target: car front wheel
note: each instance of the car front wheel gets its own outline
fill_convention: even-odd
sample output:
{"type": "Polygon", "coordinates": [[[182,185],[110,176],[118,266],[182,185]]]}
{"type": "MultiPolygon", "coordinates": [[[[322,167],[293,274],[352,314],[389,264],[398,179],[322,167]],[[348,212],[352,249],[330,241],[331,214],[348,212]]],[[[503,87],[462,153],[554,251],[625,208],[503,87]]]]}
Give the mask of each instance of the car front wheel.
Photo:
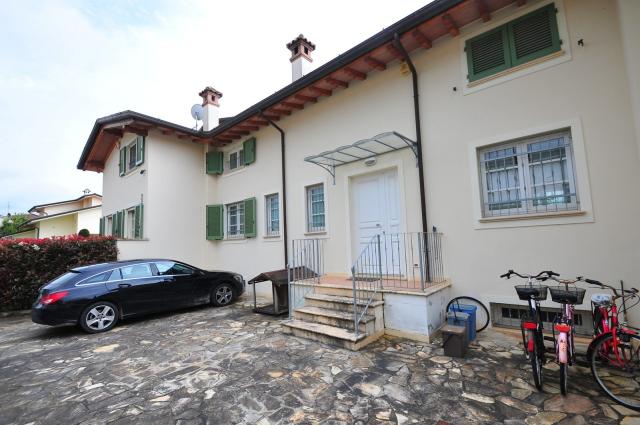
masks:
{"type": "Polygon", "coordinates": [[[212,292],[211,301],[214,306],[225,306],[230,304],[234,300],[235,296],[233,288],[230,284],[226,283],[222,283],[214,287],[212,292]]]}
{"type": "Polygon", "coordinates": [[[103,301],[89,305],[83,312],[80,319],[80,325],[83,330],[89,333],[96,333],[105,332],[113,328],[117,322],[118,318],[118,307],[112,303],[103,301]]]}

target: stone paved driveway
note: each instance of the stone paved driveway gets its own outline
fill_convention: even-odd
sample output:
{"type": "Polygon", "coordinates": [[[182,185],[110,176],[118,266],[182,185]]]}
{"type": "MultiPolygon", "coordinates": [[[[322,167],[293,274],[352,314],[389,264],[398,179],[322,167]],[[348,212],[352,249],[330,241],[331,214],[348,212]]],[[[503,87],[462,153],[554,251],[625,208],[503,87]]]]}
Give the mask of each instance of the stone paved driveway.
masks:
{"type": "Polygon", "coordinates": [[[586,424],[640,423],[633,413],[612,404],[597,391],[586,370],[574,370],[572,396],[565,398],[559,395],[554,371],[547,369],[547,392],[541,395],[530,386],[528,370],[512,339],[497,332],[483,333],[480,344],[470,352],[467,359],[459,361],[444,357],[438,345],[424,345],[397,339],[385,339],[358,353],[351,352],[284,335],[276,319],[254,314],[240,303],[226,308],[203,308],[127,322],[103,335],[86,335],[72,328],[47,328],[31,324],[27,316],[0,319],[0,424],[216,424],[337,423],[462,424],[471,423],[586,424]]]}

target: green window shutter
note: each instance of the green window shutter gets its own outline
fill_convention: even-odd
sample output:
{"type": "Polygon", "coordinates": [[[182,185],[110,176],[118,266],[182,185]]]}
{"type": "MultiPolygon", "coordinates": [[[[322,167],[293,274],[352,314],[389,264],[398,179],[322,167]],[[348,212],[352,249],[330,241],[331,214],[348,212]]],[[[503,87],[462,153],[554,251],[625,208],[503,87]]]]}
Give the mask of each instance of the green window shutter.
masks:
{"type": "Polygon", "coordinates": [[[112,217],[111,234],[111,236],[117,236],[117,214],[114,214],[110,217],[112,217]]]}
{"type": "Polygon", "coordinates": [[[136,146],[136,165],[140,165],[144,162],[145,142],[145,137],[143,136],[139,136],[137,137],[136,146]]]}
{"type": "Polygon", "coordinates": [[[249,198],[244,200],[244,231],[245,237],[250,238],[256,237],[257,233],[256,228],[256,198],[249,198]]]}
{"type": "Polygon", "coordinates": [[[103,217],[101,217],[99,223],[99,234],[100,236],[104,236],[105,232],[105,218],[103,217]]]}
{"type": "Polygon", "coordinates": [[[255,137],[251,137],[253,138],[248,139],[243,142],[243,147],[244,165],[248,165],[256,161],[256,141],[255,137]]]}
{"type": "Polygon", "coordinates": [[[468,80],[471,82],[489,76],[507,69],[512,66],[509,51],[509,45],[507,33],[507,27],[503,25],[466,41],[465,49],[467,54],[468,74],[468,80]]]}
{"type": "Polygon", "coordinates": [[[135,207],[134,221],[135,223],[134,233],[134,237],[137,239],[142,239],[143,237],[143,204],[140,204],[135,207]]]}
{"type": "Polygon", "coordinates": [[[507,24],[510,42],[510,54],[513,67],[528,62],[555,52],[560,50],[561,43],[558,31],[555,5],[552,3],[542,8],[522,16],[507,24]]]}
{"type": "Polygon", "coordinates": [[[206,205],[206,238],[209,240],[219,240],[223,239],[224,232],[223,231],[223,205],[206,205]]]}
{"type": "Polygon", "coordinates": [[[223,152],[219,151],[211,151],[206,153],[206,174],[222,174],[223,170],[223,152]]]}
{"type": "Polygon", "coordinates": [[[125,149],[124,147],[120,149],[119,154],[119,175],[121,176],[125,174],[126,170],[126,147],[125,149]]]}
{"type": "Polygon", "coordinates": [[[124,235],[124,222],[125,212],[126,211],[122,210],[117,212],[118,221],[117,236],[123,239],[124,235]]]}

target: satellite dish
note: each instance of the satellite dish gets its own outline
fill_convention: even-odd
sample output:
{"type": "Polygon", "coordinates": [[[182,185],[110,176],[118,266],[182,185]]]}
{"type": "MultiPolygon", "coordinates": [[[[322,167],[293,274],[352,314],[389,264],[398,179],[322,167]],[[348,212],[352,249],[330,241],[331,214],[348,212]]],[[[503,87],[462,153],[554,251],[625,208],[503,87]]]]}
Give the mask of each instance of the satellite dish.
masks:
{"type": "Polygon", "coordinates": [[[191,109],[191,115],[195,120],[199,121],[203,119],[204,114],[204,110],[201,104],[194,104],[191,109]]]}

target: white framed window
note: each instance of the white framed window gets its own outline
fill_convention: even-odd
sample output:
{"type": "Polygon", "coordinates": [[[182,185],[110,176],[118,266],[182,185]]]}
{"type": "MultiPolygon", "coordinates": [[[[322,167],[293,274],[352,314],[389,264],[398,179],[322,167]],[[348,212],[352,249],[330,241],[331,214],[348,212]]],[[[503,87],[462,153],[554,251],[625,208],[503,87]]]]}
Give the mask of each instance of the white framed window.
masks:
{"type": "Polygon", "coordinates": [[[320,232],[325,231],[326,227],[325,218],[325,204],[324,185],[322,184],[311,185],[306,187],[307,220],[307,232],[320,232]]]}
{"type": "Polygon", "coordinates": [[[137,138],[135,142],[127,146],[127,159],[128,157],[127,171],[133,170],[136,166],[137,162],[137,138]]]}
{"type": "Polygon", "coordinates": [[[113,216],[110,215],[105,218],[105,227],[104,232],[105,236],[112,236],[113,234],[113,216]]]}
{"type": "Polygon", "coordinates": [[[579,210],[580,206],[576,183],[571,135],[569,130],[545,135],[527,138],[479,150],[479,166],[482,190],[482,217],[496,217],[529,214],[552,213],[579,210]]]}
{"type": "Polygon", "coordinates": [[[234,170],[240,168],[244,166],[244,149],[240,149],[235,151],[230,152],[227,163],[227,168],[229,171],[234,170]]]}
{"type": "Polygon", "coordinates": [[[125,223],[125,230],[126,238],[131,239],[136,239],[135,228],[135,207],[130,209],[126,210],[125,223]]]}
{"type": "Polygon", "coordinates": [[[240,238],[244,237],[245,232],[244,225],[244,202],[236,202],[238,203],[226,204],[226,227],[228,238],[232,239],[236,238],[240,238]]]}
{"type": "Polygon", "coordinates": [[[280,232],[280,225],[279,202],[279,195],[280,194],[276,193],[265,196],[266,230],[266,236],[278,236],[280,232]]]}

